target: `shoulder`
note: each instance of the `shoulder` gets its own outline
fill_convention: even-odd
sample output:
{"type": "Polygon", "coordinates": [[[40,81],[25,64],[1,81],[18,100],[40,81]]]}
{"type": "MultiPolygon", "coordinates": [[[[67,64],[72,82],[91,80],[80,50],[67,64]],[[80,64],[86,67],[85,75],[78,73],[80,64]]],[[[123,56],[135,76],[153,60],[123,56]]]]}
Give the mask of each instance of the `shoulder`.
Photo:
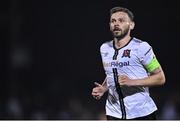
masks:
{"type": "Polygon", "coordinates": [[[110,41],[105,42],[100,46],[100,50],[111,48],[113,47],[113,41],[112,40],[110,41]]]}
{"type": "Polygon", "coordinates": [[[151,46],[147,41],[135,38],[133,38],[133,44],[135,45],[140,49],[150,48],[151,46]]]}
{"type": "Polygon", "coordinates": [[[139,48],[142,50],[146,50],[151,48],[151,46],[148,42],[144,41],[139,45],[139,48]]]}
{"type": "Polygon", "coordinates": [[[132,41],[137,44],[139,44],[143,42],[143,40],[133,37],[132,41]]]}
{"type": "Polygon", "coordinates": [[[145,40],[135,39],[135,42],[137,46],[136,45],[137,49],[137,52],[140,57],[146,55],[148,54],[146,53],[153,53],[151,45],[146,41],[145,40]]]}

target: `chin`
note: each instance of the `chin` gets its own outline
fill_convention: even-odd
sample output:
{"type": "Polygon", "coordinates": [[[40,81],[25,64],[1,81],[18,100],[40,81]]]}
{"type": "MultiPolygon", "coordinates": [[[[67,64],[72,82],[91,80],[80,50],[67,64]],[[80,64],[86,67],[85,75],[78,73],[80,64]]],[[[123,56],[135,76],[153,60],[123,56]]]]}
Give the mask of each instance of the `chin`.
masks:
{"type": "Polygon", "coordinates": [[[121,36],[121,32],[114,32],[114,34],[113,32],[114,36],[121,36]]]}
{"type": "Polygon", "coordinates": [[[122,35],[116,34],[114,34],[114,37],[119,38],[121,38],[122,35]]]}

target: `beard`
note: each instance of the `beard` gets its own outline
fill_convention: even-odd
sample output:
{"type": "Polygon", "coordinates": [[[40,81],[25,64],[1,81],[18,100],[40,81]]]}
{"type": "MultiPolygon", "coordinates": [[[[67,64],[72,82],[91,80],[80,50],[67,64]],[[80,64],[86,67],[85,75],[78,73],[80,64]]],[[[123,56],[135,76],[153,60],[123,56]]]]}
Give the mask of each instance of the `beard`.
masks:
{"type": "Polygon", "coordinates": [[[114,39],[115,38],[117,38],[118,42],[119,41],[125,37],[128,33],[129,31],[129,27],[125,28],[127,29],[121,30],[123,29],[118,29],[119,31],[117,33],[115,28],[113,31],[112,31],[114,39]],[[120,31],[122,32],[119,32],[120,31]]]}

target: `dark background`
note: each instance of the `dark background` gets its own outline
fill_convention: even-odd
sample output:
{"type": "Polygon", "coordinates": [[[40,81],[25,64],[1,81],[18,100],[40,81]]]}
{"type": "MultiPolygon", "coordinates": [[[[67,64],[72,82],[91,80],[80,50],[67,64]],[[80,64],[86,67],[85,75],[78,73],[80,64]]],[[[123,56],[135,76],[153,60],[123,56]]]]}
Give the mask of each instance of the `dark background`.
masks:
{"type": "Polygon", "coordinates": [[[153,97],[159,108],[159,118],[166,119],[165,114],[170,114],[166,108],[168,105],[173,116],[169,117],[171,119],[179,119],[179,95],[180,90],[179,85],[179,50],[180,50],[178,42],[180,16],[179,15],[179,8],[177,1],[139,0],[88,0],[32,0],[28,1],[24,0],[7,0],[0,3],[1,15],[1,31],[0,69],[1,73],[0,80],[0,119],[99,119],[103,118],[105,97],[100,101],[95,101],[91,96],[91,91],[94,86],[95,81],[102,83],[105,76],[101,61],[99,50],[100,45],[104,42],[113,39],[109,30],[109,10],[115,6],[123,6],[128,8],[134,13],[136,25],[132,33],[133,36],[146,41],[152,46],[157,57],[163,68],[166,75],[166,84],[162,87],[152,87],[150,90],[153,97]]]}

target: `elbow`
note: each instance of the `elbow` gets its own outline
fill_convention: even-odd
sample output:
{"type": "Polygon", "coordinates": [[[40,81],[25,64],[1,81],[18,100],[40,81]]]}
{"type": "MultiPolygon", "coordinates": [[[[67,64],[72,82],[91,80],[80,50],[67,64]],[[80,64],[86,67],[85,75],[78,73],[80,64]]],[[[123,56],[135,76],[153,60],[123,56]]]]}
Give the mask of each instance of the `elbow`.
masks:
{"type": "Polygon", "coordinates": [[[162,80],[161,78],[160,85],[164,85],[166,81],[164,77],[162,80]]]}
{"type": "Polygon", "coordinates": [[[163,74],[162,73],[159,79],[159,85],[164,85],[166,81],[165,75],[163,74]]]}

